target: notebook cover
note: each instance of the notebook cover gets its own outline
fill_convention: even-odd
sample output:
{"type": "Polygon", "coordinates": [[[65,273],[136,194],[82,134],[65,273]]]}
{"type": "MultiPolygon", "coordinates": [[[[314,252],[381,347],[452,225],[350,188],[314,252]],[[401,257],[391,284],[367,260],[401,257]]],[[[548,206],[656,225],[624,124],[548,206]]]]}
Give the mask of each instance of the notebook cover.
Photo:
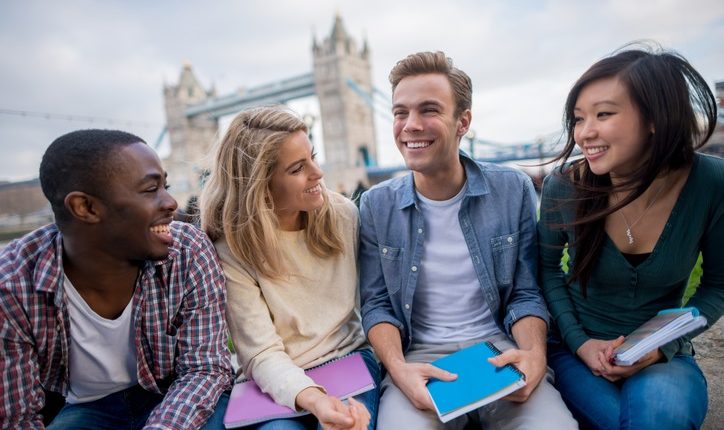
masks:
{"type": "Polygon", "coordinates": [[[626,337],[624,343],[614,350],[614,360],[616,364],[625,366],[633,364],[650,351],[707,324],[706,318],[700,315],[697,308],[676,308],[662,311],[635,330],[626,337]]]}
{"type": "Polygon", "coordinates": [[[518,369],[511,365],[497,368],[486,360],[501,353],[496,347],[487,341],[460,350],[454,353],[436,360],[432,364],[443,369],[458,374],[456,381],[445,382],[435,379],[431,380],[427,386],[441,421],[446,422],[455,417],[484,405],[520,388],[525,385],[525,377],[518,369]]]}
{"type": "MultiPolygon", "coordinates": [[[[279,418],[288,418],[307,414],[307,411],[297,412],[285,406],[277,404],[268,394],[263,393],[253,380],[248,380],[234,385],[230,397],[224,419],[225,428],[234,428],[279,418]]],[[[343,399],[371,390],[375,385],[360,353],[355,352],[304,371],[308,376],[318,384],[326,389],[328,394],[343,399]]]]}
{"type": "Polygon", "coordinates": [[[628,350],[652,335],[668,326],[681,318],[690,319],[690,312],[683,309],[682,311],[674,312],[659,313],[632,332],[626,337],[624,343],[618,347],[615,351],[618,354],[623,354],[628,350]]]}

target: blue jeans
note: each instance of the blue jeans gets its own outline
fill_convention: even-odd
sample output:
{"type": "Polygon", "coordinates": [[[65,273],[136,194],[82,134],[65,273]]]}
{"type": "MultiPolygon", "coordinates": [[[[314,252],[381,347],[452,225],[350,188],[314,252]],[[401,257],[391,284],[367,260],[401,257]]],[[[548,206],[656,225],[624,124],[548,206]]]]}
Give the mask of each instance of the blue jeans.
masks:
{"type": "MultiPolygon", "coordinates": [[[[374,430],[376,425],[377,414],[379,402],[379,389],[381,381],[381,371],[374,355],[370,349],[362,349],[358,350],[363,358],[375,384],[375,388],[371,390],[353,397],[365,406],[371,415],[370,423],[367,430],[374,430]]],[[[273,420],[262,423],[252,427],[244,427],[255,430],[302,430],[321,429],[317,420],[312,414],[294,418],[273,420]]]]}
{"type": "MultiPolygon", "coordinates": [[[[143,428],[151,412],[163,399],[163,395],[149,392],[138,385],[129,388],[90,402],[74,404],[66,403],[47,428],[49,430],[63,430],[67,429],[82,430],[100,430],[104,429],[113,430],[134,430],[143,428]]],[[[228,392],[221,395],[213,414],[202,429],[207,430],[224,429],[223,418],[229,398],[228,392]]]]}
{"type": "Polygon", "coordinates": [[[555,386],[561,393],[562,397],[582,428],[599,429],[638,429],[679,430],[700,428],[705,418],[708,402],[706,380],[693,357],[686,355],[675,355],[670,362],[650,365],[626,379],[613,383],[602,377],[593,375],[587,365],[562,344],[548,343],[548,363],[555,373],[555,386]]]}

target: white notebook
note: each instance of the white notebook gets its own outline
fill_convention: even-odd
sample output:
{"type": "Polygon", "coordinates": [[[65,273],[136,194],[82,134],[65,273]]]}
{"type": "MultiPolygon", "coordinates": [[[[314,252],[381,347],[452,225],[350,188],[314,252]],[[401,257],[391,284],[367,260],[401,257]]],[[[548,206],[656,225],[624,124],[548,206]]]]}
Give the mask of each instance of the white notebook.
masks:
{"type": "Polygon", "coordinates": [[[676,308],[661,311],[655,316],[628,335],[625,339],[624,343],[614,350],[614,364],[627,366],[635,363],[642,357],[649,352],[669,342],[706,325],[707,321],[705,317],[700,315],[697,308],[676,308]]]}

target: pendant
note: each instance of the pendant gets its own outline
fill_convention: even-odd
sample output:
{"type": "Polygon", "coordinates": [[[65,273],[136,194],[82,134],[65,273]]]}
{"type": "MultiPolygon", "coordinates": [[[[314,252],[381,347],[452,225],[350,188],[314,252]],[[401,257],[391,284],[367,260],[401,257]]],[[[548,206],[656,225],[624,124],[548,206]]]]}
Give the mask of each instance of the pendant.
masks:
{"type": "Polygon", "coordinates": [[[627,235],[629,245],[635,244],[634,243],[634,239],[631,232],[630,228],[627,228],[626,233],[626,237],[627,235]]]}

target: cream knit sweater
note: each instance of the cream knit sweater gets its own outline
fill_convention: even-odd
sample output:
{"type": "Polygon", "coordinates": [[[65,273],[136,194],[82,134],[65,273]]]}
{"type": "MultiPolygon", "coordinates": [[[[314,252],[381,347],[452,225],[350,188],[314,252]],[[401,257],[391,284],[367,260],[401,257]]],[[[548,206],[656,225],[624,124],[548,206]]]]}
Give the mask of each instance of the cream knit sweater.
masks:
{"type": "Polygon", "coordinates": [[[358,212],[353,203],[341,195],[330,192],[330,200],[337,208],[344,246],[344,254],[324,260],[311,253],[307,248],[302,231],[278,231],[280,245],[288,275],[284,280],[271,280],[260,276],[245,267],[232,256],[224,239],[215,243],[226,276],[227,296],[226,317],[241,369],[247,377],[253,378],[262,390],[267,393],[278,403],[294,409],[296,395],[305,388],[317,385],[302,371],[352,351],[366,343],[359,316],[358,276],[356,260],[358,236],[358,212]]]}

